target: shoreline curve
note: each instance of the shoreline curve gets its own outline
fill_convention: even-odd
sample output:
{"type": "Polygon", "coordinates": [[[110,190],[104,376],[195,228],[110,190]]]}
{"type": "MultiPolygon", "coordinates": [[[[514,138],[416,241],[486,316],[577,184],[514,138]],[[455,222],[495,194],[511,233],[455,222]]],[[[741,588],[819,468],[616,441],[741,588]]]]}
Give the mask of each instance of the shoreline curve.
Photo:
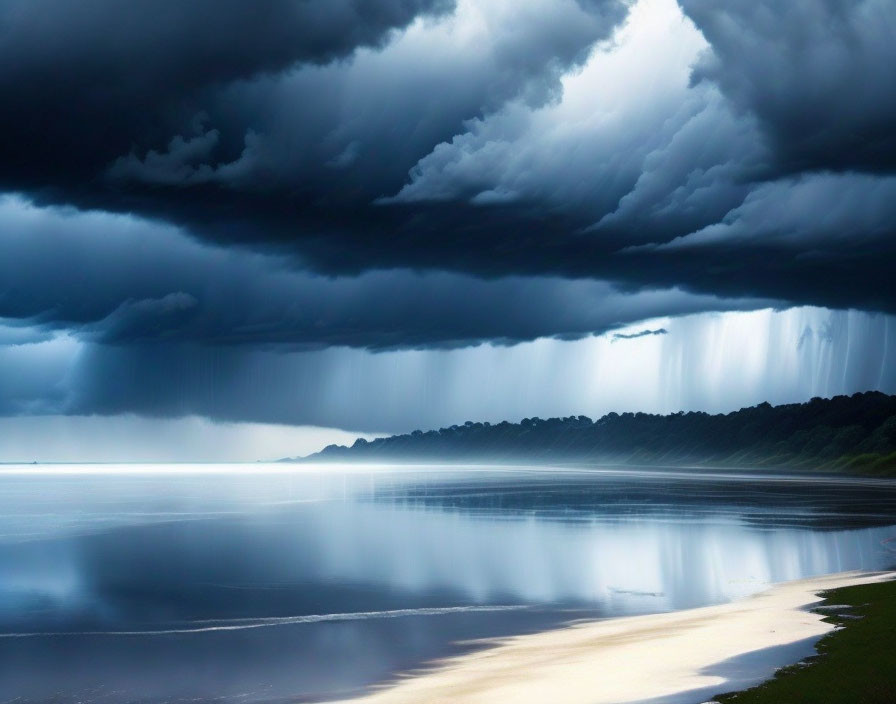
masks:
{"type": "Polygon", "coordinates": [[[503,704],[510,702],[517,704],[623,704],[675,697],[717,686],[723,692],[728,679],[711,671],[713,666],[742,655],[820,637],[836,628],[808,608],[822,600],[818,593],[826,590],[896,578],[896,572],[846,572],[775,584],[767,590],[733,602],[686,610],[578,623],[545,632],[499,639],[482,649],[433,663],[427,670],[377,686],[357,698],[341,700],[342,704],[503,704]]]}

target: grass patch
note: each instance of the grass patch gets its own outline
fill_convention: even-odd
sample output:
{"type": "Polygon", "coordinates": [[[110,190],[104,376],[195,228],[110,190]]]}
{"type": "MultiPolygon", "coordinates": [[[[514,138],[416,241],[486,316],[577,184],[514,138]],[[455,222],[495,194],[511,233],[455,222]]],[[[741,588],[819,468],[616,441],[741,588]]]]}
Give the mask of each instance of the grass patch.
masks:
{"type": "Polygon", "coordinates": [[[888,454],[870,453],[856,455],[844,456],[830,464],[832,468],[844,470],[848,472],[874,476],[889,477],[896,476],[896,451],[888,454]]]}
{"type": "Polygon", "coordinates": [[[844,627],[823,637],[817,645],[819,655],[804,663],[783,668],[770,680],[749,690],[715,696],[716,701],[726,704],[891,704],[896,703],[896,581],[833,589],[825,594],[824,605],[850,605],[849,609],[830,614],[825,620],[844,627]]]}

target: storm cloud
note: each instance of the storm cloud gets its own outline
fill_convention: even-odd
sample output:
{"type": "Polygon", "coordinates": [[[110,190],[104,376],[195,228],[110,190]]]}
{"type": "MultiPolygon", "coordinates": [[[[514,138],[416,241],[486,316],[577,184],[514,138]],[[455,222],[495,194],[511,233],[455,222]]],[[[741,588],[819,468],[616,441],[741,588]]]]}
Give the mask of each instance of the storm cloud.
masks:
{"type": "MultiPolygon", "coordinates": [[[[896,311],[896,137],[896,16],[887,0],[764,1],[644,0],[353,0],[148,2],[13,0],[0,8],[0,353],[19,373],[0,380],[0,413],[140,413],[273,422],[317,422],[365,430],[407,430],[412,415],[398,413],[379,423],[370,408],[348,411],[321,390],[262,405],[245,370],[276,369],[305,389],[360,382],[338,364],[376,374],[397,361],[525,348],[538,365],[540,345],[630,340],[616,349],[668,342],[669,319],[715,313],[816,305],[879,322],[896,311]],[[166,369],[195,378],[183,397],[160,390],[166,369]]],[[[884,383],[851,371],[852,391],[884,383]]],[[[876,322],[849,335],[882,335],[876,322]]],[[[801,329],[781,338],[803,340],[801,329]]]]}
{"type": "MultiPolygon", "coordinates": [[[[360,347],[374,350],[475,345],[485,342],[509,344],[545,337],[572,339],[601,333],[634,321],[674,313],[759,308],[775,302],[755,299],[724,300],[666,288],[630,294],[599,280],[512,276],[488,280],[450,272],[418,272],[402,269],[370,271],[359,276],[328,277],[292,268],[285,258],[197,243],[175,227],[135,221],[127,216],[37,208],[18,198],[0,200],[0,221],[8,226],[0,231],[0,317],[47,331],[66,331],[86,341],[108,344],[194,343],[203,345],[284,348],[360,347]]],[[[12,327],[5,336],[15,343],[12,327]]]]}
{"type": "Polygon", "coordinates": [[[3,136],[3,180],[9,188],[61,189],[60,198],[80,179],[94,179],[121,152],[161,134],[185,119],[195,121],[207,93],[234,82],[285,71],[300,63],[323,64],[346,57],[362,46],[379,46],[394,32],[423,15],[439,15],[454,9],[449,0],[331,0],[291,1],[263,0],[252,5],[233,0],[180,3],[172,0],[119,3],[112,0],[58,3],[46,0],[13,0],[0,7],[0,86],[6,99],[0,121],[3,136]]]}
{"type": "Polygon", "coordinates": [[[767,0],[718,3],[705,0],[681,0],[682,7],[712,46],[694,66],[693,81],[710,81],[718,85],[738,109],[754,115],[772,142],[778,168],[789,171],[830,170],[892,171],[896,164],[896,139],[892,127],[896,118],[896,66],[892,38],[896,29],[896,15],[889,0],[799,0],[783,3],[767,0]]]}
{"type": "Polygon", "coordinates": [[[884,0],[725,4],[664,0],[579,0],[481,3],[474,0],[269,3],[248,7],[241,3],[114,3],[95,0],[86,4],[7,3],[1,16],[0,83],[9,107],[0,118],[0,184],[36,201],[139,214],[183,227],[196,237],[290,254],[301,267],[328,274],[355,275],[370,269],[437,269],[475,276],[545,275],[613,281],[632,290],[676,287],[709,295],[786,299],[790,302],[894,310],[893,288],[880,291],[881,263],[891,253],[892,229],[885,225],[869,233],[862,218],[879,188],[865,192],[848,184],[885,179],[893,167],[894,69],[893,16],[884,0]],[[867,270],[868,278],[856,278],[815,253],[813,213],[782,219],[779,240],[765,238],[759,258],[743,237],[699,252],[692,266],[658,247],[631,257],[631,246],[666,243],[695,233],[718,232],[772,188],[785,190],[828,173],[840,176],[850,204],[836,218],[841,238],[862,237],[849,268],[867,270]],[[808,255],[781,267],[754,267],[798,235],[808,255]]]}
{"type": "Polygon", "coordinates": [[[631,340],[649,336],[664,335],[669,333],[665,328],[652,329],[654,330],[649,329],[641,330],[637,332],[629,333],[614,333],[610,341],[627,340],[631,340]]]}

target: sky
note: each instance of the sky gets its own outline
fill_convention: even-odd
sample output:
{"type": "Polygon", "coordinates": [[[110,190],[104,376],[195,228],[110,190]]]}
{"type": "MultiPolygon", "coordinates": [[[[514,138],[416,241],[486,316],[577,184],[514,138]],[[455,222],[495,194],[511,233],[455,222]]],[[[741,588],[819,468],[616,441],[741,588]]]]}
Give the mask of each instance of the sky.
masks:
{"type": "Polygon", "coordinates": [[[896,231],[896,16],[889,0],[378,0],[131,0],[8,0],[0,5],[0,455],[0,461],[239,461],[305,454],[331,442],[465,422],[626,411],[731,410],[767,400],[779,403],[872,389],[896,392],[896,231]]]}

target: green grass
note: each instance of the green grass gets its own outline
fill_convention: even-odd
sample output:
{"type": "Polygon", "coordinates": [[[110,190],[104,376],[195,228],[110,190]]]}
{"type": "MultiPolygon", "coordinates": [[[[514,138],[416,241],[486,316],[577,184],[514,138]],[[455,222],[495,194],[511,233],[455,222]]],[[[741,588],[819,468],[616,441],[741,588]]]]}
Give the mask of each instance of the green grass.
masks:
{"type": "Polygon", "coordinates": [[[819,655],[804,663],[780,669],[774,678],[749,690],[715,696],[717,701],[728,704],[896,704],[896,581],[887,582],[837,589],[825,593],[825,605],[844,604],[853,607],[843,613],[862,617],[856,620],[833,615],[825,620],[845,627],[824,637],[817,644],[819,655]]]}
{"type": "Polygon", "coordinates": [[[896,451],[887,455],[883,455],[876,453],[867,453],[851,457],[842,462],[847,469],[872,474],[876,474],[886,476],[892,476],[896,475],[896,451]]]}

